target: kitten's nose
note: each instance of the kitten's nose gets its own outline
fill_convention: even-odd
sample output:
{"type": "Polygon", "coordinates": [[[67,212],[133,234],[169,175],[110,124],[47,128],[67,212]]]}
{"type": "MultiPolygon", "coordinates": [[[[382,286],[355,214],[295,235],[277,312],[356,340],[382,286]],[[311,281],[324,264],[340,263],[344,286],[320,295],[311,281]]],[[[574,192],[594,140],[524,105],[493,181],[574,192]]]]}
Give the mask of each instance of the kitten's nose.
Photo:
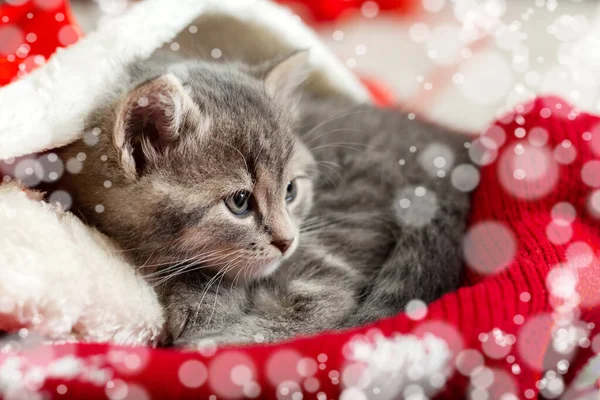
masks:
{"type": "Polygon", "coordinates": [[[274,240],[270,243],[279,249],[282,253],[283,254],[285,254],[293,242],[295,238],[288,239],[290,238],[286,238],[282,239],[272,239],[274,240]]]}

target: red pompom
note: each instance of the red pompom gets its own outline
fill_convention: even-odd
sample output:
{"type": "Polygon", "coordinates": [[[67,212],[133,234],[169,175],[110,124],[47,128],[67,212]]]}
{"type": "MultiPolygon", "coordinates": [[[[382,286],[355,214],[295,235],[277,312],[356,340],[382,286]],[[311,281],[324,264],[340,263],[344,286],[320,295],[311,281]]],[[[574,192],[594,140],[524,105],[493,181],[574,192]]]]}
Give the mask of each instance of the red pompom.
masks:
{"type": "Polygon", "coordinates": [[[58,47],[65,47],[77,41],[81,35],[81,31],[74,19],[68,1],[62,0],[15,0],[0,4],[0,86],[7,84],[43,64],[58,47]]]}

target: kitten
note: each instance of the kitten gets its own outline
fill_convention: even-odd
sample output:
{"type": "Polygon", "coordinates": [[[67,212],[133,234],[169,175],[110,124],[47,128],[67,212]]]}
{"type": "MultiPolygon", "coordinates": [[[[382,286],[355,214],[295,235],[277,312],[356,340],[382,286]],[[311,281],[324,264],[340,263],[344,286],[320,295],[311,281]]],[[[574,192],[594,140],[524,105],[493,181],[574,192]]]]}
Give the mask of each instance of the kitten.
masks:
{"type": "Polygon", "coordinates": [[[313,98],[309,96],[301,102],[299,116],[295,129],[303,143],[309,148],[319,169],[314,184],[314,200],[309,216],[300,224],[300,246],[272,276],[250,283],[245,291],[228,283],[220,286],[184,274],[169,282],[165,295],[169,318],[169,327],[177,346],[202,347],[208,339],[217,343],[238,344],[259,341],[271,342],[295,336],[360,325],[397,314],[414,298],[428,303],[459,287],[462,270],[461,247],[470,203],[468,194],[455,189],[450,178],[451,167],[468,163],[467,136],[424,122],[412,120],[404,113],[352,102],[338,97],[313,98]]]}
{"type": "Polygon", "coordinates": [[[239,64],[213,64],[197,61],[161,61],[136,65],[122,91],[113,95],[90,119],[84,139],[61,150],[63,160],[77,160],[82,164],[80,172],[68,174],[61,184],[73,197],[73,211],[114,239],[157,288],[168,313],[167,341],[184,346],[196,346],[209,338],[221,343],[240,343],[258,340],[273,341],[296,335],[357,325],[399,312],[413,297],[429,302],[458,286],[461,270],[460,245],[469,204],[468,195],[454,189],[448,176],[440,177],[438,165],[467,163],[466,137],[426,123],[408,120],[403,113],[354,103],[344,98],[305,98],[298,104],[295,90],[306,74],[306,53],[300,52],[278,61],[252,68],[239,64]]]}
{"type": "Polygon", "coordinates": [[[296,63],[292,59],[283,61],[269,71],[263,80],[253,77],[252,70],[241,65],[221,65],[190,61],[156,61],[134,66],[126,86],[91,116],[83,139],[60,150],[59,155],[65,162],[80,162],[81,170],[67,175],[59,184],[72,195],[74,212],[116,241],[134,263],[152,278],[180,266],[187,269],[205,267],[228,277],[249,280],[269,274],[297,248],[299,223],[307,213],[312,202],[311,155],[294,134],[284,104],[292,88],[286,75],[295,73],[296,63]]]}

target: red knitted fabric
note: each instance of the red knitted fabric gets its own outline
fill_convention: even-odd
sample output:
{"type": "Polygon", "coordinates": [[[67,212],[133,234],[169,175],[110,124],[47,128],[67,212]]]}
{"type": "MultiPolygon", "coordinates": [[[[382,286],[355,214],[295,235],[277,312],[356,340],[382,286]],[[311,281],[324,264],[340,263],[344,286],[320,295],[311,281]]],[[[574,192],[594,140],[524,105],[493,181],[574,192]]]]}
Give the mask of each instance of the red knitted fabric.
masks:
{"type": "MultiPolygon", "coordinates": [[[[541,369],[556,369],[558,360],[568,360],[570,367],[565,375],[567,384],[600,344],[594,334],[600,325],[597,262],[595,257],[600,249],[600,230],[595,216],[600,207],[591,186],[600,186],[599,117],[570,111],[569,105],[551,97],[518,108],[523,113],[506,116],[486,133],[488,150],[495,148],[490,143],[506,142],[484,162],[496,159],[481,170],[481,181],[473,196],[471,232],[479,225],[476,237],[470,236],[470,260],[479,260],[482,264],[473,266],[481,272],[481,265],[488,263],[505,270],[486,277],[469,270],[467,278],[470,285],[431,304],[424,320],[414,321],[404,314],[378,322],[373,326],[342,333],[327,333],[274,346],[255,346],[243,349],[220,349],[212,354],[191,354],[171,350],[129,349],[106,345],[86,344],[48,347],[49,354],[38,349],[29,354],[33,362],[44,363],[72,353],[97,367],[107,365],[114,375],[108,384],[97,385],[77,372],[72,379],[48,379],[43,388],[58,398],[118,398],[123,392],[153,398],[206,398],[213,393],[224,399],[244,397],[243,389],[232,381],[230,370],[237,365],[246,365],[260,389],[260,398],[288,398],[276,395],[276,386],[283,381],[295,382],[288,393],[300,390],[305,398],[338,398],[343,390],[340,379],[344,364],[344,345],[357,334],[364,334],[373,327],[388,336],[396,332],[420,335],[429,332],[446,339],[457,358],[451,361],[451,366],[458,365],[441,396],[452,397],[477,387],[483,388],[495,398],[504,393],[513,393],[520,398],[532,398],[543,385],[541,369]],[[551,296],[546,280],[549,272],[568,257],[576,264],[581,311],[576,325],[590,331],[589,338],[578,338],[572,354],[557,356],[551,344],[552,310],[561,304],[557,296],[551,296]],[[506,186],[501,167],[506,159],[520,152],[518,145],[523,147],[530,160],[539,161],[531,143],[538,149],[548,149],[545,172],[556,176],[541,176],[540,180],[515,179],[515,185],[506,186]],[[319,363],[308,391],[305,378],[299,375],[295,365],[302,356],[319,363]],[[468,384],[469,363],[480,365],[482,360],[486,368],[474,386],[468,384]],[[203,385],[192,388],[182,385],[187,370],[203,385]],[[552,224],[569,232],[557,239],[552,224]],[[135,363],[127,366],[127,354],[134,354],[135,363]],[[535,199],[522,199],[545,191],[545,195],[535,199]],[[508,239],[497,232],[512,232],[508,239]],[[90,356],[111,354],[108,359],[90,356]],[[504,258],[509,264],[500,265],[504,258]]],[[[481,160],[476,150],[478,141],[472,145],[474,158],[481,160]]],[[[558,283],[570,280],[561,277],[558,283]]]]}

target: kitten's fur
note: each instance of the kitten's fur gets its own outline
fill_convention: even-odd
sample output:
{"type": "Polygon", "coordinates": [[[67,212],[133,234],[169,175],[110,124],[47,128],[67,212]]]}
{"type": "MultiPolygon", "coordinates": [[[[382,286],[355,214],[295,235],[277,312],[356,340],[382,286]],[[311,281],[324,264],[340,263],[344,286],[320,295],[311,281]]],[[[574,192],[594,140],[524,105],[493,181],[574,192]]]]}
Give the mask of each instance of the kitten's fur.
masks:
{"type": "Polygon", "coordinates": [[[357,325],[399,312],[414,297],[429,302],[458,287],[461,270],[460,247],[469,203],[468,195],[455,190],[448,177],[438,178],[422,150],[434,142],[450,150],[455,165],[469,161],[463,144],[468,138],[427,123],[408,120],[404,113],[356,104],[341,98],[303,98],[297,115],[293,112],[292,89],[302,75],[304,58],[297,54],[270,68],[254,70],[245,66],[210,65],[200,62],[160,63],[155,66],[139,66],[127,88],[91,119],[90,128],[97,125],[103,130],[96,145],[89,147],[82,141],[66,148],[61,154],[65,160],[83,151],[88,154],[82,171],[63,180],[73,195],[75,212],[116,240],[139,267],[148,266],[162,284],[159,290],[168,313],[168,341],[192,347],[209,338],[219,342],[239,343],[257,340],[273,341],[291,336],[357,325]],[[227,213],[222,200],[242,187],[254,191],[259,196],[257,210],[243,223],[227,213]],[[299,246],[282,254],[271,243],[292,231],[299,246]],[[298,176],[298,197],[287,206],[283,199],[286,182],[298,176]],[[424,200],[434,209],[431,221],[420,221],[414,210],[424,200]],[[415,203],[406,210],[398,205],[401,197],[409,197],[415,203]],[[141,96],[150,101],[150,108],[140,109],[135,104],[141,96]],[[103,204],[104,213],[94,212],[94,204],[103,204]],[[173,119],[157,113],[166,107],[173,119]],[[108,190],[102,183],[108,180],[113,184],[108,190]],[[243,283],[234,278],[247,275],[243,283]],[[156,122],[148,130],[148,119],[156,122]],[[164,93],[155,99],[152,93],[164,93]]]}

